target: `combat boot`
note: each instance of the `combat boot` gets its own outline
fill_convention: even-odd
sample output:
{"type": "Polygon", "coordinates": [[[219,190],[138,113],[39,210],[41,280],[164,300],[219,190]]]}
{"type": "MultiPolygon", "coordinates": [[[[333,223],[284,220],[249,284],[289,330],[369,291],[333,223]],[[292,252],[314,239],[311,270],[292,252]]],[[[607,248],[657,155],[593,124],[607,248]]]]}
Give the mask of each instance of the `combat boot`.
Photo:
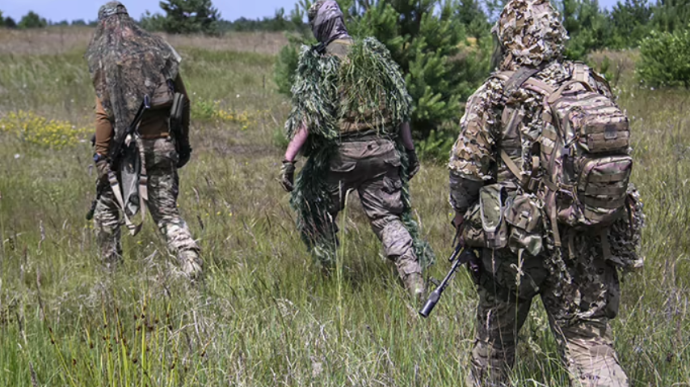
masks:
{"type": "Polygon", "coordinates": [[[424,281],[421,273],[411,273],[406,275],[403,281],[408,292],[415,300],[420,301],[424,298],[424,281]]]}
{"type": "Polygon", "coordinates": [[[183,273],[193,280],[197,279],[202,273],[202,262],[199,256],[197,251],[193,250],[185,250],[179,252],[178,257],[180,264],[181,269],[183,273]]]}

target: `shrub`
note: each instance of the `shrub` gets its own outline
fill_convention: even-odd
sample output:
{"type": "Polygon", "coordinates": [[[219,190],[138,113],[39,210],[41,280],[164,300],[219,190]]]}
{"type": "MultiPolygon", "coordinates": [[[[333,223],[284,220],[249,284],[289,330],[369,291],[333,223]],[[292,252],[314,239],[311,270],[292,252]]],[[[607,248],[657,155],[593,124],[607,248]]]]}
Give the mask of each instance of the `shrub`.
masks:
{"type": "Polygon", "coordinates": [[[6,28],[8,28],[12,29],[17,28],[17,24],[15,20],[13,18],[9,17],[7,17],[4,21],[3,23],[6,28]]]}
{"type": "Polygon", "coordinates": [[[659,32],[653,31],[650,36],[642,40],[640,48],[640,60],[638,64],[637,72],[640,79],[652,86],[679,86],[690,87],[690,30],[681,30],[672,33],[666,32],[659,32]]]}
{"type": "Polygon", "coordinates": [[[45,18],[40,17],[39,15],[32,11],[31,11],[21,19],[17,27],[24,29],[35,28],[42,28],[46,27],[48,23],[45,18]]]}
{"type": "Polygon", "coordinates": [[[94,130],[90,128],[77,128],[68,122],[58,120],[50,119],[40,116],[32,111],[21,111],[11,112],[4,116],[0,117],[0,132],[14,135],[23,142],[48,148],[55,149],[60,149],[75,145],[87,138],[94,130]]]}

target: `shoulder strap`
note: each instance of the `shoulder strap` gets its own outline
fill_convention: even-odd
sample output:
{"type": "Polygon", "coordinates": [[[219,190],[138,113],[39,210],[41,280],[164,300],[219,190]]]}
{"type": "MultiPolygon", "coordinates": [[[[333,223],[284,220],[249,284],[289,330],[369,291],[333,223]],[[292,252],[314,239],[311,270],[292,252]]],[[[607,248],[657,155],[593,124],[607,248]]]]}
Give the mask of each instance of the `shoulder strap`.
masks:
{"type": "Polygon", "coordinates": [[[574,65],[572,79],[582,83],[589,83],[589,70],[588,68],[585,64],[577,62],[574,65]]]}
{"type": "Polygon", "coordinates": [[[506,82],[504,89],[504,95],[509,96],[516,92],[525,82],[536,74],[542,69],[538,68],[534,68],[522,67],[513,74],[506,82]]]}

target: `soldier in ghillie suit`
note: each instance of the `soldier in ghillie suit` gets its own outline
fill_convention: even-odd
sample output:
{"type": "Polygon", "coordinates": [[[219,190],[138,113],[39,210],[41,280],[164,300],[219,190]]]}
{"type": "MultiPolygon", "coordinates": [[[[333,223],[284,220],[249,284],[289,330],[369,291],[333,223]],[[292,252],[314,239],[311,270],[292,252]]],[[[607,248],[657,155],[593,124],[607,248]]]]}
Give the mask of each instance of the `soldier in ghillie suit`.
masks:
{"type": "Polygon", "coordinates": [[[610,88],[604,79],[586,66],[563,58],[564,44],[568,37],[557,12],[547,0],[511,0],[507,4],[493,30],[499,45],[495,57],[497,70],[469,99],[461,125],[461,133],[452,151],[450,162],[450,201],[456,212],[455,224],[462,232],[465,244],[480,250],[478,282],[479,302],[468,386],[509,386],[509,370],[514,364],[518,334],[526,319],[534,296],[541,297],[573,386],[628,386],[628,380],[615,354],[609,321],[617,316],[620,301],[618,269],[635,269],[643,264],[638,255],[643,217],[639,196],[629,181],[632,164],[629,146],[629,129],[627,117],[615,104],[610,88]]]}
{"type": "Polygon", "coordinates": [[[161,38],[143,30],[130,18],[125,7],[120,2],[109,2],[100,8],[98,18],[99,23],[86,55],[96,94],[96,111],[95,162],[99,177],[99,194],[95,208],[95,226],[103,260],[109,265],[121,259],[120,235],[121,213],[134,235],[138,229],[129,219],[135,211],[143,213],[147,206],[160,231],[166,239],[171,252],[177,255],[183,272],[193,278],[201,272],[202,263],[199,257],[199,249],[177,207],[178,186],[179,182],[177,171],[189,161],[191,153],[188,136],[190,116],[189,100],[179,72],[180,57],[170,45],[161,38]],[[149,106],[132,135],[126,134],[145,100],[149,106]],[[177,130],[173,130],[171,111],[173,105],[182,106],[176,111],[177,130]],[[130,149],[124,154],[114,154],[115,149],[130,149]]]}
{"type": "Polygon", "coordinates": [[[408,182],[419,169],[408,122],[411,104],[402,75],[386,48],[373,38],[354,40],[349,36],[344,24],[342,12],[335,1],[317,1],[308,12],[313,34],[320,43],[315,47],[303,47],[291,98],[293,107],[286,125],[287,134],[291,142],[285,155],[281,181],[284,188],[292,193],[291,203],[298,215],[298,227],[303,239],[315,257],[327,268],[333,264],[337,243],[336,217],[344,205],[347,193],[356,189],[375,234],[382,242],[386,256],[393,261],[406,288],[413,296],[419,297],[423,291],[422,268],[432,260],[432,253],[428,245],[418,239],[417,226],[411,215],[408,182]],[[300,151],[309,159],[294,183],[295,158],[300,151]]]}

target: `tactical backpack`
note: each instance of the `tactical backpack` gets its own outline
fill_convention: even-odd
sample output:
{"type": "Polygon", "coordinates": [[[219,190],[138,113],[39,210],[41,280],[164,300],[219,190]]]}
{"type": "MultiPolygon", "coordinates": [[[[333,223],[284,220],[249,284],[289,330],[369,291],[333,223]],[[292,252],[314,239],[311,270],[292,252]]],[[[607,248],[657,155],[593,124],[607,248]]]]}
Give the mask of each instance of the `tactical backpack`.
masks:
{"type": "MultiPolygon", "coordinates": [[[[508,99],[521,87],[543,95],[543,128],[532,149],[531,171],[525,171],[517,166],[505,151],[501,151],[501,159],[527,192],[534,193],[542,199],[545,213],[549,218],[556,247],[562,246],[557,224],[564,224],[576,229],[604,229],[615,221],[625,208],[633,162],[630,153],[630,132],[628,117],[610,98],[598,92],[590,83],[590,75],[600,81],[605,82],[583,64],[575,63],[572,77],[557,89],[534,77],[540,69],[522,69],[515,72],[502,72],[497,76],[505,81],[505,95],[508,99]]],[[[519,106],[513,106],[509,103],[503,115],[503,125],[506,133],[521,138],[516,131],[524,113],[519,106]]]]}

